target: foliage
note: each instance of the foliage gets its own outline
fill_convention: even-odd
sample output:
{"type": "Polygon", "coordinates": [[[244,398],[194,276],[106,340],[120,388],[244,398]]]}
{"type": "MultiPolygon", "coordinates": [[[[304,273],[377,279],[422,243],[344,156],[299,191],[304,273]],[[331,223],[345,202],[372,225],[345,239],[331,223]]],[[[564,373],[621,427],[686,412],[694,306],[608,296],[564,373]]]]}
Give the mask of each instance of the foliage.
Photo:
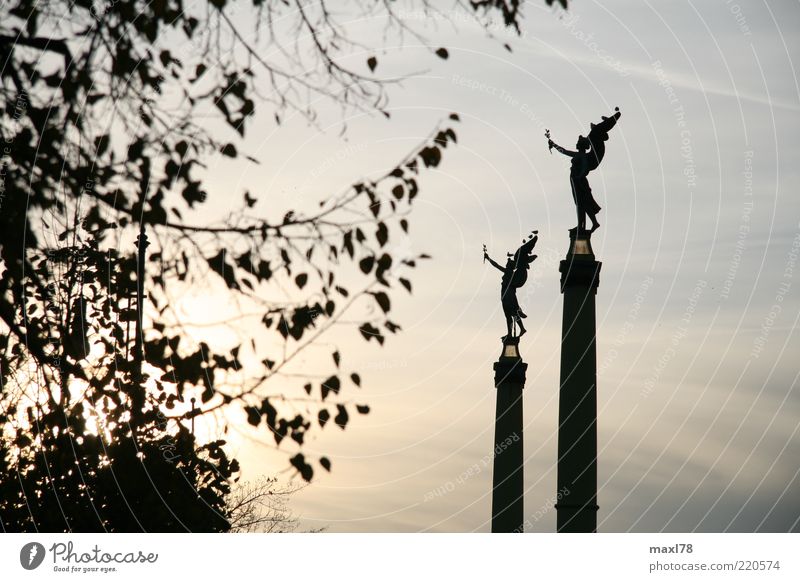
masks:
{"type": "MultiPolygon", "coordinates": [[[[227,510],[230,517],[231,533],[287,533],[296,531],[298,527],[298,521],[289,508],[289,498],[300,490],[299,486],[279,482],[277,478],[269,478],[263,477],[253,482],[240,482],[235,485],[227,501],[227,510]]],[[[319,529],[312,532],[316,533],[323,530],[319,529]]]]}
{"type": "MultiPolygon", "coordinates": [[[[362,70],[344,65],[346,52],[358,46],[325,2],[248,0],[235,6],[251,13],[257,36],[243,32],[227,0],[13,0],[0,6],[0,89],[2,93],[0,179],[0,422],[3,426],[0,468],[0,518],[4,530],[137,531],[226,530],[231,526],[225,500],[239,466],[225,454],[223,440],[200,444],[189,426],[212,414],[239,408],[253,427],[265,427],[302,477],[311,481],[315,466],[331,471],[328,458],[308,459],[301,449],[307,434],[331,423],[344,430],[353,414],[368,413],[367,405],[355,405],[343,394],[362,382],[356,370],[343,370],[340,350],[331,347],[332,367],[316,381],[311,374],[299,396],[289,392],[285,372],[290,363],[357,303],[374,302],[376,315],[367,315],[354,329],[366,341],[381,344],[401,327],[389,318],[395,286],[412,289],[410,279],[393,276],[398,264],[411,268],[420,257],[395,257],[389,249],[390,238],[409,229],[407,215],[419,189],[419,171],[440,165],[444,148],[456,141],[454,130],[446,124],[386,175],[324,198],[313,213],[272,206],[270,192],[244,193],[236,209],[217,223],[197,219],[208,199],[202,176],[209,157],[258,161],[239,150],[258,108],[272,112],[276,124],[295,113],[316,124],[315,99],[324,98],[346,109],[384,112],[388,82],[375,75],[378,59],[369,55],[362,70]],[[191,286],[225,294],[256,311],[267,341],[250,340],[220,349],[201,333],[189,330],[173,293],[191,286]],[[135,237],[144,233],[150,239],[146,264],[139,265],[135,237]],[[228,131],[210,131],[206,120],[210,111],[228,131]],[[266,300],[274,289],[288,289],[286,300],[266,300]]],[[[485,16],[500,13],[508,26],[519,27],[518,1],[472,2],[466,9],[485,16]]],[[[360,8],[370,14],[381,12],[388,25],[416,35],[394,12],[393,2],[375,0],[360,8]]],[[[447,50],[431,47],[431,53],[447,59],[447,50]]]]}

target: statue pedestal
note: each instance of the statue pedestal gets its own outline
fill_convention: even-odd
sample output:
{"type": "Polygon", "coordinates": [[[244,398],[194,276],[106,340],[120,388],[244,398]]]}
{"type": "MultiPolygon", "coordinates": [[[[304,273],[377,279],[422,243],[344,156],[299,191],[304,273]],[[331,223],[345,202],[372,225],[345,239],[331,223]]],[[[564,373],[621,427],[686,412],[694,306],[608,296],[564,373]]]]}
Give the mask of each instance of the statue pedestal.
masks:
{"type": "Polygon", "coordinates": [[[491,532],[496,533],[522,533],[524,520],[523,440],[523,404],[522,397],[527,366],[519,356],[518,347],[519,337],[506,340],[503,345],[503,352],[494,366],[494,381],[497,393],[494,445],[492,508],[492,519],[491,532]]]}

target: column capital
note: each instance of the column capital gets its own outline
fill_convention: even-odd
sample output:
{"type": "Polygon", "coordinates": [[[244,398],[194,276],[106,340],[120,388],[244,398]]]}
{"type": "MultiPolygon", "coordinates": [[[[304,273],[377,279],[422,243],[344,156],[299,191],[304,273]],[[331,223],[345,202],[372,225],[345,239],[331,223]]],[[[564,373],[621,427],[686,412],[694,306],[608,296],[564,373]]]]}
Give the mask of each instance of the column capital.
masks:
{"type": "Polygon", "coordinates": [[[562,294],[567,287],[583,287],[589,289],[595,294],[599,285],[599,276],[602,264],[594,259],[578,258],[574,256],[569,256],[560,262],[559,272],[561,273],[561,279],[560,281],[562,294]]]}
{"type": "Polygon", "coordinates": [[[499,388],[504,385],[513,384],[519,384],[523,389],[526,378],[526,372],[528,365],[520,358],[511,358],[501,357],[494,363],[493,368],[495,372],[495,388],[499,388]]]}

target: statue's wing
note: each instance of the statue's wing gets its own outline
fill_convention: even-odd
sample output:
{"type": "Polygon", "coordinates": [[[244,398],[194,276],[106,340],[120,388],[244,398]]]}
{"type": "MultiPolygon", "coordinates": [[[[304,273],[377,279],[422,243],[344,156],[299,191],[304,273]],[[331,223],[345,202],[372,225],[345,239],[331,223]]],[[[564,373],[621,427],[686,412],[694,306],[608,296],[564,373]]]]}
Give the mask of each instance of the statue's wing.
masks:
{"type": "Polygon", "coordinates": [[[598,140],[592,141],[591,136],[590,139],[592,145],[587,157],[587,165],[586,172],[587,174],[597,168],[601,162],[605,154],[605,145],[604,140],[598,140]]]}
{"type": "Polygon", "coordinates": [[[615,125],[620,116],[620,112],[616,111],[612,116],[603,118],[601,122],[597,124],[591,124],[591,129],[587,137],[591,145],[591,151],[589,157],[589,165],[588,172],[596,169],[602,161],[605,154],[605,142],[608,138],[608,133],[615,125]]]}

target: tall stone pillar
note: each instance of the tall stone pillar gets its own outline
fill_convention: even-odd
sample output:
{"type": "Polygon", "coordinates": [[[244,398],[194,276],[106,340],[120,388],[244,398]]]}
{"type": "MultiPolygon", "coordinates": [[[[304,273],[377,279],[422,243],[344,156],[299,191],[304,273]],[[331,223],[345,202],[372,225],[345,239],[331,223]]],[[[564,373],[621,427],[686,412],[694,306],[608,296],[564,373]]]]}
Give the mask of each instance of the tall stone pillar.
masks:
{"type": "Polygon", "coordinates": [[[527,366],[520,357],[518,350],[519,338],[511,338],[504,343],[503,352],[494,367],[497,396],[494,446],[492,510],[492,521],[491,532],[496,533],[522,532],[524,519],[523,440],[523,404],[522,397],[527,366]]]}
{"type": "Polygon", "coordinates": [[[595,259],[590,240],[590,234],[572,229],[570,233],[570,247],[565,260],[560,262],[561,288],[564,297],[563,308],[559,402],[557,484],[560,500],[557,504],[557,532],[597,532],[597,412],[596,325],[595,301],[601,264],[595,259]]]}

